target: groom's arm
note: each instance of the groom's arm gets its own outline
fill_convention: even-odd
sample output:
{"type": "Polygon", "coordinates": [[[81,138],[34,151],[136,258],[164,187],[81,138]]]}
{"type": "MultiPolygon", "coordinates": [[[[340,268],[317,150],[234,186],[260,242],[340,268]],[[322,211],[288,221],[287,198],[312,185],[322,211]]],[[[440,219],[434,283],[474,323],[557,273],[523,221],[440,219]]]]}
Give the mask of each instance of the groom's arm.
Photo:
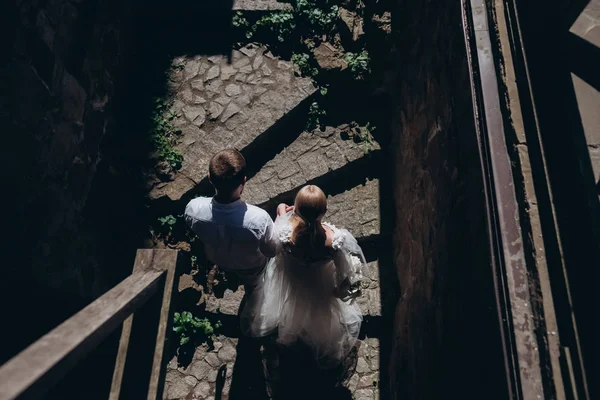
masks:
{"type": "Polygon", "coordinates": [[[259,247],[261,252],[267,257],[274,257],[276,254],[276,247],[277,249],[276,242],[274,236],[273,222],[269,216],[267,216],[266,225],[265,231],[260,241],[259,247]]]}

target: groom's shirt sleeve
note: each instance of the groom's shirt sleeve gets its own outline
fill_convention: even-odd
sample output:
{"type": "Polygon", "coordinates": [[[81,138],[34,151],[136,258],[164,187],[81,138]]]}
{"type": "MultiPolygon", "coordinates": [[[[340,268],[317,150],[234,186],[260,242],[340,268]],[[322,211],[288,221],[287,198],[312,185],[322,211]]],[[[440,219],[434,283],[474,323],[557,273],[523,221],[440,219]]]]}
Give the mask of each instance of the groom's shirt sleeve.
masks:
{"type": "Polygon", "coordinates": [[[260,250],[264,256],[269,257],[274,257],[276,254],[276,243],[274,239],[274,234],[273,223],[271,219],[267,213],[266,222],[266,227],[263,235],[260,240],[260,244],[259,246],[260,250]]]}

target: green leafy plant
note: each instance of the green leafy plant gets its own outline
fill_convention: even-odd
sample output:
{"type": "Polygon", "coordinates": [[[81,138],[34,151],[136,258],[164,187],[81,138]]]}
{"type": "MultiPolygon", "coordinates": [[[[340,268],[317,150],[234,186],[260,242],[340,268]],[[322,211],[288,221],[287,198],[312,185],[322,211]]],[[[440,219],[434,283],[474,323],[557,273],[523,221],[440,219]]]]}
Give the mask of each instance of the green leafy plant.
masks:
{"type": "Polygon", "coordinates": [[[176,171],[182,168],[183,156],[174,147],[176,136],[181,132],[173,128],[172,123],[174,119],[180,116],[170,110],[171,104],[160,98],[154,99],[154,109],[151,118],[151,127],[150,135],[151,141],[159,159],[165,161],[176,171]]]}
{"type": "Polygon", "coordinates": [[[372,133],[376,128],[372,126],[368,123],[362,127],[357,125],[351,126],[349,133],[353,138],[356,142],[361,144],[365,153],[368,154],[372,150],[375,143],[372,133]]]}
{"type": "Polygon", "coordinates": [[[185,232],[186,238],[189,243],[194,243],[197,238],[197,237],[194,233],[189,230],[186,230],[185,232]]]}
{"type": "Polygon", "coordinates": [[[267,33],[275,35],[275,36],[279,42],[283,42],[290,37],[292,33],[296,28],[296,22],[293,13],[288,11],[279,11],[261,17],[254,25],[250,37],[257,32],[263,31],[267,33]]]}
{"type": "Polygon", "coordinates": [[[357,9],[363,9],[365,6],[363,0],[351,0],[349,4],[352,8],[357,9]]]}
{"type": "Polygon", "coordinates": [[[177,218],[172,215],[168,215],[166,216],[157,218],[160,225],[162,233],[167,236],[171,236],[173,232],[173,230],[177,222],[177,218]]]}
{"type": "Polygon", "coordinates": [[[166,215],[168,216],[158,218],[159,222],[164,226],[174,226],[177,221],[177,219],[172,215],[166,215]]]}
{"type": "Polygon", "coordinates": [[[321,125],[321,118],[326,117],[326,111],[321,108],[318,102],[315,101],[310,105],[308,115],[306,127],[307,131],[311,131],[317,128],[321,125]]]}
{"type": "Polygon", "coordinates": [[[356,79],[363,79],[371,72],[370,65],[370,58],[369,54],[367,50],[364,50],[359,53],[355,53],[349,52],[345,53],[344,59],[348,64],[349,68],[356,79]]]}
{"type": "Polygon", "coordinates": [[[207,318],[202,318],[195,317],[190,311],[185,311],[180,313],[174,313],[173,330],[177,336],[178,340],[179,346],[192,345],[196,345],[214,339],[215,329],[219,329],[221,327],[221,323],[217,322],[214,327],[207,318]]]}
{"type": "Polygon", "coordinates": [[[248,20],[241,11],[237,11],[232,18],[232,26],[237,30],[242,32],[247,39],[251,38],[254,32],[250,28],[250,24],[248,20]]]}
{"type": "Polygon", "coordinates": [[[238,11],[233,15],[232,19],[232,23],[233,27],[238,28],[246,29],[249,27],[249,23],[242,12],[238,11]]]}
{"type": "Polygon", "coordinates": [[[321,8],[317,6],[313,0],[297,0],[295,10],[299,18],[306,22],[312,31],[317,32],[327,31],[331,29],[335,20],[338,18],[338,7],[334,5],[328,8],[321,8]]]}
{"type": "Polygon", "coordinates": [[[292,61],[299,69],[302,75],[307,76],[314,76],[318,74],[319,70],[311,65],[310,59],[310,55],[305,53],[299,54],[292,54],[292,61]]]}

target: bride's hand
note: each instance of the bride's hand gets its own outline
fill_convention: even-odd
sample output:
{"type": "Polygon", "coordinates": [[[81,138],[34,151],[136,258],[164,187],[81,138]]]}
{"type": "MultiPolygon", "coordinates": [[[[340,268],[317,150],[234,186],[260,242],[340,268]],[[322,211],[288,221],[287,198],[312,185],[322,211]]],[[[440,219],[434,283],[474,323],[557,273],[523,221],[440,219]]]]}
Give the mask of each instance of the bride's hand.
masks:
{"type": "Polygon", "coordinates": [[[277,208],[277,216],[281,216],[286,214],[288,212],[286,211],[289,206],[284,203],[280,203],[277,208]]]}
{"type": "Polygon", "coordinates": [[[338,287],[334,290],[334,296],[339,298],[343,301],[349,297],[350,293],[350,289],[351,287],[349,279],[345,279],[344,281],[340,283],[338,287]]]}

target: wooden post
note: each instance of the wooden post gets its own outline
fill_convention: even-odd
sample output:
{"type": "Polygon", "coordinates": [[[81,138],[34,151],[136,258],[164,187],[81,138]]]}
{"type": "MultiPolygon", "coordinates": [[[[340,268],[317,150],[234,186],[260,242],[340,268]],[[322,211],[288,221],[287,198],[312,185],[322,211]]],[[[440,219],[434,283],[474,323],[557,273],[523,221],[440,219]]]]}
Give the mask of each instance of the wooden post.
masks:
{"type": "Polygon", "coordinates": [[[165,380],[166,376],[166,365],[169,361],[166,357],[168,356],[169,348],[167,339],[169,338],[172,328],[172,322],[173,294],[178,283],[177,266],[177,252],[172,262],[168,264],[165,279],[161,310],[158,330],[156,340],[152,370],[149,387],[148,400],[162,400],[165,380]]]}
{"type": "Polygon", "coordinates": [[[166,363],[165,357],[166,353],[165,342],[171,326],[171,299],[176,279],[176,268],[177,252],[173,250],[138,250],[134,266],[134,275],[142,274],[147,271],[158,270],[163,272],[158,293],[143,307],[139,309],[124,322],[113,378],[109,400],[141,398],[146,397],[153,400],[161,400],[166,363]]]}

